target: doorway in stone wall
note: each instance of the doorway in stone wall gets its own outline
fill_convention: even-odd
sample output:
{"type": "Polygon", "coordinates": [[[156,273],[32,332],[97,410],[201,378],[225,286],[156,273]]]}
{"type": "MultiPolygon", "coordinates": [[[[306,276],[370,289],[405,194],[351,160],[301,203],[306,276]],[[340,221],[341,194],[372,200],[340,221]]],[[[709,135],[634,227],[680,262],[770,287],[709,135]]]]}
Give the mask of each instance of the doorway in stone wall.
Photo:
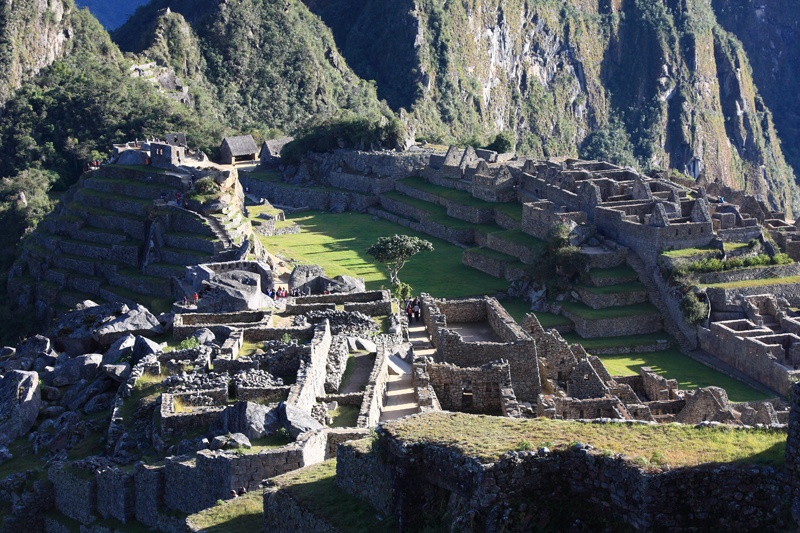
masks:
{"type": "Polygon", "coordinates": [[[461,409],[464,411],[471,411],[473,408],[473,395],[472,384],[471,380],[462,380],[462,386],[461,384],[462,394],[461,409]]]}

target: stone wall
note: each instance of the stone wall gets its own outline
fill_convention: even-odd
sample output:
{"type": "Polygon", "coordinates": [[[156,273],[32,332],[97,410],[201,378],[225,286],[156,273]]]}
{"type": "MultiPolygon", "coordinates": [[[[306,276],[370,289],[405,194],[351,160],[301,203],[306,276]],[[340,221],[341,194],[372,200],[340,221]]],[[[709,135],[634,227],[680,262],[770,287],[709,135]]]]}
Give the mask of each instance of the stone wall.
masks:
{"type": "Polygon", "coordinates": [[[348,303],[380,302],[391,301],[391,296],[389,290],[378,290],[376,291],[369,291],[357,293],[320,295],[304,296],[294,298],[294,304],[318,304],[323,303],[340,305],[348,303]]]}
{"type": "Polygon", "coordinates": [[[782,297],[787,299],[792,306],[800,306],[800,284],[794,283],[778,283],[766,285],[758,285],[747,287],[739,287],[727,289],[715,287],[708,287],[706,293],[713,304],[723,304],[726,302],[734,301],[739,295],[746,296],[752,296],[764,294],[771,294],[777,297],[782,297]]]}
{"type": "Polygon", "coordinates": [[[325,395],[325,388],[328,354],[332,340],[327,319],[315,328],[309,354],[301,360],[296,382],[291,388],[286,402],[307,412],[311,413],[311,408],[316,402],[316,397],[325,395]]]}
{"type": "Polygon", "coordinates": [[[641,291],[633,291],[609,293],[596,293],[577,285],[574,290],[578,293],[581,301],[594,309],[601,309],[609,307],[630,305],[642,303],[648,301],[648,292],[643,286],[641,291]]]}
{"type": "Polygon", "coordinates": [[[296,533],[301,531],[305,533],[339,533],[329,523],[318,517],[297,502],[285,492],[275,487],[267,487],[264,491],[264,530],[273,533],[296,533]]]}
{"type": "Polygon", "coordinates": [[[710,329],[698,327],[698,341],[701,348],[780,394],[784,394],[790,387],[793,379],[800,378],[800,372],[786,367],[778,361],[775,354],[768,345],[757,341],[748,336],[749,334],[764,335],[764,331],[748,321],[713,322],[710,329]],[[747,322],[747,328],[752,331],[742,331],[737,325],[743,322],[747,322]]]}
{"type": "Polygon", "coordinates": [[[449,364],[439,364],[428,361],[426,369],[429,377],[429,384],[433,387],[442,409],[456,411],[480,412],[492,414],[496,414],[502,410],[501,388],[510,385],[511,380],[509,366],[507,362],[500,361],[483,365],[479,368],[462,368],[449,364]]]}
{"type": "Polygon", "coordinates": [[[124,523],[134,519],[136,512],[136,488],[133,474],[124,472],[116,468],[105,468],[97,474],[97,511],[104,518],[113,517],[124,523]]]}
{"type": "Polygon", "coordinates": [[[389,354],[385,345],[379,343],[378,350],[371,374],[365,386],[363,400],[359,413],[357,427],[361,428],[372,427],[376,425],[379,421],[381,412],[383,408],[388,378],[388,370],[389,354]]]}
{"type": "MultiPolygon", "coordinates": [[[[336,466],[343,476],[336,481],[342,488],[374,505],[390,506],[402,525],[413,523],[423,502],[422,495],[438,494],[440,499],[435,502],[426,499],[428,505],[443,504],[456,494],[475,522],[500,527],[500,518],[491,518],[491,510],[504,502],[533,501],[550,501],[558,505],[583,506],[588,513],[596,510],[622,520],[639,530],[690,531],[700,528],[706,531],[730,531],[775,530],[782,508],[782,482],[776,468],[754,465],[718,464],[672,469],[644,468],[625,456],[577,447],[549,453],[525,452],[508,452],[495,462],[487,464],[435,445],[409,444],[400,445],[379,428],[378,457],[383,457],[381,471],[353,443],[343,446],[336,466]],[[376,476],[371,483],[392,488],[381,502],[349,480],[376,476]],[[439,492],[424,490],[429,485],[437,487],[439,492]]],[[[729,431],[729,429],[704,428],[693,431],[729,431]]]]}
{"type": "Polygon", "coordinates": [[[654,333],[663,329],[663,318],[660,314],[646,315],[639,315],[615,318],[586,319],[561,307],[561,314],[575,322],[575,330],[582,338],[592,338],[612,336],[619,336],[650,333],[654,333]]]}
{"type": "Polygon", "coordinates": [[[175,394],[163,393],[161,399],[160,413],[161,417],[161,429],[162,437],[169,438],[174,435],[181,435],[193,429],[205,427],[215,420],[224,409],[228,393],[227,389],[212,389],[200,391],[202,395],[212,397],[215,404],[208,406],[186,407],[186,411],[176,410],[175,400],[188,402],[188,396],[195,395],[196,391],[175,394]]]}
{"type": "Polygon", "coordinates": [[[792,263],[794,264],[770,266],[754,268],[746,268],[710,273],[696,274],[698,285],[703,285],[734,282],[750,280],[759,280],[771,278],[776,278],[796,276],[800,275],[800,263],[792,263]]]}
{"type": "Polygon", "coordinates": [[[364,439],[338,447],[336,485],[349,494],[366,502],[382,515],[391,515],[394,508],[393,495],[394,491],[392,486],[393,478],[392,468],[379,459],[377,452],[372,450],[372,440],[364,439]]]}
{"type": "Polygon", "coordinates": [[[97,501],[97,482],[94,476],[88,470],[85,477],[80,477],[71,471],[71,462],[54,463],[47,472],[48,478],[53,485],[55,508],[64,515],[83,524],[88,525],[96,519],[97,501]]]}
{"type": "Polygon", "coordinates": [[[506,277],[506,262],[502,260],[482,254],[476,250],[465,250],[462,255],[462,260],[463,264],[481,271],[497,278],[502,278],[506,277]]]}
{"type": "MultiPolygon", "coordinates": [[[[210,330],[216,335],[222,337],[227,337],[234,328],[246,330],[261,328],[268,328],[272,323],[272,313],[267,311],[242,311],[233,313],[175,313],[173,325],[173,337],[175,341],[180,341],[190,337],[197,329],[206,328],[210,330]]],[[[245,332],[244,340],[251,340],[245,332]]]]}
{"type": "Polygon", "coordinates": [[[327,210],[334,206],[341,206],[350,211],[359,211],[378,204],[378,195],[369,195],[343,190],[321,190],[313,188],[304,188],[276,182],[264,181],[242,174],[239,179],[243,187],[249,187],[250,193],[266,198],[272,204],[278,206],[305,207],[318,210],[327,210]]]}
{"type": "Polygon", "coordinates": [[[531,265],[537,264],[543,255],[545,250],[538,248],[530,248],[503,238],[502,236],[494,233],[487,234],[486,246],[497,251],[517,258],[524,263],[531,265]]]}

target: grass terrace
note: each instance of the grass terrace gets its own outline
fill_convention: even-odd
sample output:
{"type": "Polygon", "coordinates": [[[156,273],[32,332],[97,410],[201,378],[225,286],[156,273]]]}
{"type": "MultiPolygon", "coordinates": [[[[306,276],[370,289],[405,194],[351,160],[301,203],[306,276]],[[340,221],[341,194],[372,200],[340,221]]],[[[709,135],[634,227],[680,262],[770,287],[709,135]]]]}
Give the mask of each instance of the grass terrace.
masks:
{"type": "Polygon", "coordinates": [[[564,309],[587,320],[596,320],[610,318],[618,318],[632,316],[644,316],[661,314],[657,308],[649,302],[638,304],[623,306],[615,306],[602,309],[596,310],[581,302],[559,302],[559,305],[564,309]]]}
{"type": "Polygon", "coordinates": [[[494,233],[495,236],[502,239],[527,248],[544,253],[547,247],[547,242],[523,232],[520,228],[513,230],[501,231],[494,233]]]}
{"type": "Polygon", "coordinates": [[[151,166],[137,165],[114,165],[115,167],[141,171],[141,172],[155,174],[167,174],[166,170],[151,166]]]}
{"type": "MultiPolygon", "coordinates": [[[[370,505],[338,488],[334,483],[336,472],[336,460],[332,459],[314,466],[303,468],[271,479],[271,481],[284,490],[297,502],[313,514],[327,521],[336,530],[342,533],[397,533],[398,526],[394,517],[379,517],[376,512],[370,505]]],[[[260,531],[260,529],[254,529],[250,531],[260,531]]]]}
{"type": "Polygon", "coordinates": [[[795,284],[800,283],[800,276],[791,276],[789,277],[773,278],[750,280],[745,280],[732,282],[720,283],[705,285],[698,285],[701,287],[705,287],[727,289],[731,289],[747,287],[752,287],[773,285],[786,284],[795,284]]]}
{"type": "Polygon", "coordinates": [[[522,204],[515,202],[502,203],[488,202],[477,198],[473,196],[468,192],[441,186],[430,183],[421,177],[410,177],[399,181],[406,185],[446,199],[458,204],[479,209],[495,209],[504,213],[518,221],[522,221],[522,204]]]}
{"type": "Polygon", "coordinates": [[[706,247],[691,248],[681,249],[669,251],[662,252],[662,256],[663,255],[674,258],[679,257],[689,257],[697,255],[706,255],[712,253],[717,253],[720,251],[716,248],[711,246],[704,246],[706,247]]]}
{"type": "Polygon", "coordinates": [[[518,258],[492,249],[484,247],[482,248],[477,247],[466,250],[472,253],[476,253],[492,259],[507,263],[520,263],[518,258]]]}
{"type": "Polygon", "coordinates": [[[187,520],[192,527],[194,531],[202,531],[208,533],[250,533],[263,530],[263,496],[261,490],[255,490],[237,498],[218,502],[215,506],[189,516],[187,520]]]}
{"type": "MultiPolygon", "coordinates": [[[[656,372],[669,379],[676,379],[680,389],[694,389],[711,386],[717,386],[725,389],[730,400],[734,402],[754,401],[765,400],[772,397],[753,388],[746,384],[702,364],[681,353],[679,349],[674,346],[665,350],[656,352],[613,355],[598,355],[611,375],[638,375],[642,366],[649,366],[656,372]]],[[[582,341],[578,341],[583,344],[587,351],[591,354],[591,349],[582,341]]],[[[601,341],[606,339],[597,339],[601,341]]]]}
{"type": "MultiPolygon", "coordinates": [[[[90,206],[85,205],[77,201],[74,201],[66,205],[67,209],[86,212],[87,214],[99,216],[110,216],[124,218],[136,221],[143,221],[146,219],[141,216],[109,210],[108,209],[90,206]]],[[[87,190],[86,188],[81,190],[87,190]]]]}
{"type": "MultiPolygon", "coordinates": [[[[517,323],[521,325],[524,319],[526,314],[531,313],[530,303],[520,298],[509,298],[501,301],[501,304],[517,323]]],[[[573,325],[573,321],[566,317],[546,312],[533,312],[539,321],[543,328],[547,329],[562,326],[568,326],[573,325]]]]}
{"type": "Polygon", "coordinates": [[[81,190],[81,194],[107,200],[122,200],[130,202],[134,202],[146,207],[153,205],[153,199],[146,199],[137,197],[99,191],[93,189],[83,188],[81,190]]]}
{"type": "Polygon", "coordinates": [[[760,464],[778,467],[783,465],[787,433],[767,430],[738,431],[729,429],[709,428],[698,429],[692,426],[607,424],[603,425],[545,419],[515,419],[458,413],[430,413],[384,424],[384,428],[389,435],[404,443],[421,443],[445,447],[465,456],[474,457],[483,462],[494,462],[505,452],[517,449],[527,449],[531,446],[563,449],[576,442],[588,443],[598,450],[628,455],[644,466],[666,464],[674,468],[698,465],[704,463],[731,463],[760,464]]]}
{"type": "Polygon", "coordinates": [[[141,188],[164,190],[177,190],[177,188],[168,184],[157,182],[155,183],[142,180],[119,178],[93,177],[91,179],[100,183],[119,184],[123,184],[141,188]]]}
{"type": "Polygon", "coordinates": [[[374,243],[378,237],[404,234],[429,240],[435,248],[435,252],[423,252],[409,260],[400,273],[400,279],[411,285],[416,293],[427,292],[436,296],[449,298],[488,294],[507,289],[507,283],[463,264],[461,260],[463,249],[447,242],[397,225],[385,220],[373,221],[371,216],[352,212],[333,214],[314,211],[288,215],[288,219],[303,225],[303,231],[299,234],[288,236],[260,237],[263,243],[272,253],[294,258],[305,263],[318,264],[324,268],[327,276],[347,275],[365,278],[367,290],[376,290],[390,286],[388,276],[382,265],[373,262],[372,257],[366,254],[366,249],[374,243]]]}

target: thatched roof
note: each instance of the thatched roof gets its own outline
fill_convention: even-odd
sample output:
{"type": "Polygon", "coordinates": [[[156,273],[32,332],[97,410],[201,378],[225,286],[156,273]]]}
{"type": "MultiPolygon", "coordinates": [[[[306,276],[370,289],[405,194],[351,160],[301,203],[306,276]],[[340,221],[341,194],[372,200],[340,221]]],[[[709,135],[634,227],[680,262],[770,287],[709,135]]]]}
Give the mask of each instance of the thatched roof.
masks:
{"type": "Polygon", "coordinates": [[[224,139],[222,145],[222,149],[227,145],[230,152],[233,157],[255,154],[258,150],[254,141],[251,135],[242,135],[244,136],[229,137],[224,139]]]}
{"type": "Polygon", "coordinates": [[[259,157],[262,159],[266,157],[280,157],[282,151],[286,144],[294,140],[294,137],[284,137],[282,138],[265,141],[262,147],[261,152],[259,157]]]}

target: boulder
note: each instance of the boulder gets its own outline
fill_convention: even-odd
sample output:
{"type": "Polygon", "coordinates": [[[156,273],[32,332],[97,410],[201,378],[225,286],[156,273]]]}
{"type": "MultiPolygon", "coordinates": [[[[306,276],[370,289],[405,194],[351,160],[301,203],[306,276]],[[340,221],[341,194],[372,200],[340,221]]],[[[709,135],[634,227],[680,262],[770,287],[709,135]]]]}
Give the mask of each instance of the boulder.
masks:
{"type": "Polygon", "coordinates": [[[58,417],[55,422],[55,430],[52,438],[47,445],[48,449],[52,452],[56,452],[70,448],[82,440],[83,436],[79,428],[82,425],[78,413],[71,411],[67,411],[58,417]]]}
{"type": "Polygon", "coordinates": [[[210,450],[218,450],[224,447],[228,440],[226,436],[216,436],[210,444],[210,450]]]}
{"type": "Polygon", "coordinates": [[[133,348],[131,363],[134,365],[145,357],[149,355],[161,352],[162,350],[160,345],[142,336],[137,336],[133,348]]]}
{"type": "Polygon", "coordinates": [[[49,401],[53,401],[58,400],[60,396],[60,392],[58,388],[49,386],[44,386],[42,394],[43,394],[45,400],[49,401]]]}
{"type": "Polygon", "coordinates": [[[43,372],[47,366],[55,366],[57,361],[57,356],[56,352],[48,352],[50,353],[41,354],[35,361],[33,366],[33,370],[39,372],[43,372]]]}
{"type": "Polygon", "coordinates": [[[105,392],[97,395],[87,402],[83,410],[88,415],[104,411],[110,408],[114,402],[116,396],[114,392],[105,392]]]}
{"type": "Polygon", "coordinates": [[[107,376],[119,383],[125,382],[129,377],[131,373],[131,366],[127,363],[123,363],[121,364],[107,364],[102,367],[103,370],[107,376]]]}
{"type": "Polygon", "coordinates": [[[252,440],[272,435],[283,425],[276,409],[268,406],[251,402],[239,402],[226,408],[211,425],[210,430],[214,433],[242,433],[252,440]]]}
{"type": "MultiPolygon", "coordinates": [[[[45,408],[41,410],[40,415],[45,418],[57,418],[67,410],[61,406],[54,405],[45,408]]],[[[41,424],[39,429],[41,432],[41,424]]]]}
{"type": "MultiPolygon", "coordinates": [[[[70,355],[75,356],[93,352],[100,346],[94,336],[95,330],[104,326],[129,312],[129,307],[122,303],[113,303],[97,306],[88,307],[70,312],[60,318],[52,329],[51,339],[56,350],[65,351],[70,355]]],[[[109,346],[116,339],[108,341],[109,346]]]]}
{"type": "Polygon", "coordinates": [[[225,449],[234,449],[242,447],[247,448],[251,448],[252,446],[249,439],[245,435],[241,433],[233,433],[228,441],[225,445],[225,449]]]}
{"type": "Polygon", "coordinates": [[[76,384],[68,388],[66,392],[62,395],[60,399],[59,404],[66,407],[72,401],[89,385],[89,380],[83,379],[76,384]]]}
{"type": "Polygon", "coordinates": [[[41,335],[34,335],[21,344],[16,351],[17,357],[28,357],[35,360],[39,355],[48,353],[52,351],[50,339],[41,335]]]}
{"type": "Polygon", "coordinates": [[[116,340],[107,351],[103,354],[103,364],[112,364],[116,363],[122,358],[127,356],[131,353],[136,340],[135,335],[128,334],[116,340]]]}
{"type": "Polygon", "coordinates": [[[21,357],[18,361],[20,370],[29,371],[33,368],[34,361],[30,358],[26,357],[21,357]]]}
{"type": "Polygon", "coordinates": [[[6,346],[0,349],[0,357],[5,357],[14,356],[16,352],[16,348],[6,346]]]}
{"type": "Polygon", "coordinates": [[[126,312],[116,318],[96,329],[93,334],[93,338],[103,346],[109,346],[117,340],[129,334],[141,336],[141,335],[154,336],[162,334],[164,330],[156,317],[145,307],[138,304],[126,312]]]}
{"type": "Polygon", "coordinates": [[[371,353],[377,353],[377,345],[372,341],[367,339],[361,338],[357,338],[356,343],[360,350],[365,350],[371,353]]]}
{"type": "Polygon", "coordinates": [[[322,429],[323,427],[319,422],[312,418],[310,414],[294,406],[282,402],[278,408],[280,419],[286,429],[295,440],[299,435],[308,431],[322,429]]]}
{"type": "Polygon", "coordinates": [[[163,328],[165,332],[172,330],[174,321],[174,315],[173,311],[168,313],[161,313],[157,318],[157,319],[163,328]]]}
{"type": "Polygon", "coordinates": [[[103,355],[94,353],[80,356],[69,360],[55,367],[52,372],[48,375],[50,384],[57,387],[76,384],[83,379],[90,379],[94,377],[102,363],[103,355]]]}
{"type": "Polygon", "coordinates": [[[87,387],[71,401],[69,402],[68,407],[71,410],[76,411],[80,409],[96,396],[105,392],[110,389],[114,382],[110,379],[104,376],[95,381],[87,387]]]}
{"type": "Polygon", "coordinates": [[[4,445],[25,434],[31,429],[38,416],[41,405],[41,394],[38,374],[34,372],[18,371],[8,372],[0,381],[0,444],[4,445]]]}
{"type": "Polygon", "coordinates": [[[206,328],[201,328],[193,333],[192,337],[196,338],[199,344],[211,344],[216,342],[216,338],[213,332],[206,328]]]}

